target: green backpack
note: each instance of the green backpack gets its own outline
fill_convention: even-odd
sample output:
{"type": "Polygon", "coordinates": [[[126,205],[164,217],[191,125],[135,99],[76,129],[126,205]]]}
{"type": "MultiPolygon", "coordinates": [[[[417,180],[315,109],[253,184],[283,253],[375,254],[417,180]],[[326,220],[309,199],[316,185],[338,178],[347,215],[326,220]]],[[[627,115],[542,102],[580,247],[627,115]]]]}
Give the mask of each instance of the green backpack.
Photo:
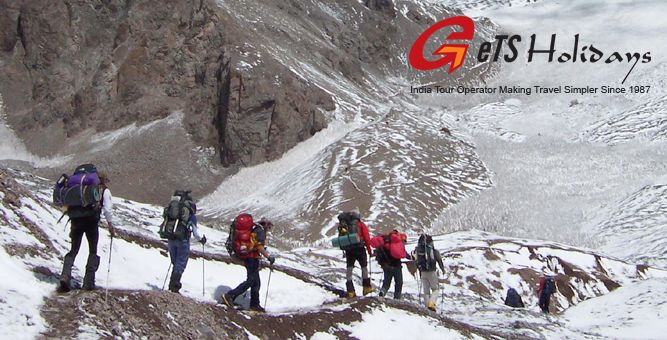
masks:
{"type": "Polygon", "coordinates": [[[172,240],[180,240],[189,239],[190,235],[190,232],[188,224],[194,204],[193,198],[189,195],[191,191],[181,191],[179,190],[174,193],[165,209],[164,207],[163,216],[164,220],[158,232],[161,238],[172,240]]]}

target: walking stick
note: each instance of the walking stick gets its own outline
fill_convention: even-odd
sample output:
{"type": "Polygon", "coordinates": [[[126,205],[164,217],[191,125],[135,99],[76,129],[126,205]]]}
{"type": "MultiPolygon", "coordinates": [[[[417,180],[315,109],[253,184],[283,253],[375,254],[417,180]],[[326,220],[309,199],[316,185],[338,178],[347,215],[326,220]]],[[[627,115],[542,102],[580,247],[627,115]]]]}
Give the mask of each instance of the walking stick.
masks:
{"type": "Polygon", "coordinates": [[[112,249],[113,243],[113,236],[111,236],[110,241],[109,255],[108,266],[106,281],[105,298],[105,303],[108,302],[109,281],[110,271],[111,261],[112,253],[113,247],[112,249]]]}
{"type": "Polygon", "coordinates": [[[202,243],[202,285],[202,295],[204,298],[205,294],[205,257],[204,259],[205,253],[205,245],[206,244],[202,243]]]}
{"type": "Polygon", "coordinates": [[[417,272],[418,286],[418,302],[421,302],[421,296],[422,292],[421,283],[421,271],[418,270],[417,272]]]}
{"type": "Polygon", "coordinates": [[[165,284],[166,286],[167,279],[169,275],[170,269],[171,271],[171,267],[172,265],[170,261],[169,266],[163,283],[162,290],[166,289],[165,288],[165,284]]]}
{"type": "Polygon", "coordinates": [[[368,259],[369,273],[369,281],[371,289],[373,287],[372,274],[372,259],[370,255],[369,255],[368,259]]]}
{"type": "MultiPolygon", "coordinates": [[[[440,310],[442,310],[444,303],[444,288],[440,281],[439,283],[439,287],[441,291],[441,297],[440,310]]],[[[444,282],[444,270],[442,273],[442,279],[444,282]]]]}
{"type": "Polygon", "coordinates": [[[273,266],[271,264],[270,269],[270,271],[269,276],[267,282],[267,290],[265,295],[265,299],[264,308],[266,309],[268,298],[269,290],[270,286],[271,276],[273,270],[273,266]]]}

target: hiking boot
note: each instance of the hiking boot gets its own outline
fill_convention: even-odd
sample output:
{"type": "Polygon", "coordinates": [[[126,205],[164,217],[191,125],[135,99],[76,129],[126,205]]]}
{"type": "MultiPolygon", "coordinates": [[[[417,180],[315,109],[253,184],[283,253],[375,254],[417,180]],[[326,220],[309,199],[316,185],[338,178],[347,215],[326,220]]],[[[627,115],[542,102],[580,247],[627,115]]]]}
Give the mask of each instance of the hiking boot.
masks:
{"type": "Polygon", "coordinates": [[[353,282],[350,280],[351,281],[346,281],[346,285],[347,295],[348,298],[352,298],[356,297],[356,293],[355,291],[353,282]]]}
{"type": "Polygon", "coordinates": [[[60,292],[69,292],[71,289],[70,282],[72,269],[74,262],[75,257],[67,254],[64,258],[63,266],[57,291],[60,292]]]}
{"type": "Polygon", "coordinates": [[[57,289],[57,292],[61,293],[65,293],[70,291],[71,289],[69,282],[64,281],[60,280],[62,281],[59,281],[59,285],[57,289]]]}
{"type": "Polygon", "coordinates": [[[365,296],[375,291],[375,290],[371,285],[370,278],[369,278],[362,280],[363,290],[363,295],[365,296]]]}
{"type": "Polygon", "coordinates": [[[169,291],[176,293],[180,293],[179,292],[182,285],[180,282],[182,275],[182,273],[176,273],[172,271],[172,273],[169,284],[169,291]]]}
{"type": "Polygon", "coordinates": [[[259,312],[265,313],[267,311],[264,308],[258,305],[256,306],[250,306],[249,309],[250,311],[259,312]]]}
{"type": "Polygon", "coordinates": [[[382,289],[380,289],[378,294],[380,297],[384,297],[385,293],[386,292],[382,289]]]}
{"type": "Polygon", "coordinates": [[[427,308],[432,311],[434,312],[436,311],[436,307],[434,303],[429,301],[427,305],[427,308]]]}
{"type": "Polygon", "coordinates": [[[235,307],[234,306],[233,302],[234,302],[235,297],[232,296],[227,293],[224,293],[222,296],[222,300],[224,303],[226,305],[231,308],[235,307]]]}
{"type": "Polygon", "coordinates": [[[88,260],[86,265],[86,269],[83,281],[83,286],[81,287],[85,290],[93,290],[96,288],[95,283],[95,274],[99,266],[100,261],[100,257],[96,255],[92,255],[88,257],[88,260]]]}

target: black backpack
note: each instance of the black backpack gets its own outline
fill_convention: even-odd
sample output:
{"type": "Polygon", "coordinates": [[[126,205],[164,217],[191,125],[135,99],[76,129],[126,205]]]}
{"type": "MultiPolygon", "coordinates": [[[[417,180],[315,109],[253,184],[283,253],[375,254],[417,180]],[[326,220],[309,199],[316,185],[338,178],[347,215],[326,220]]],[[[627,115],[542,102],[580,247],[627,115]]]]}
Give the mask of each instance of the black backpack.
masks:
{"type": "Polygon", "coordinates": [[[385,247],[389,242],[390,244],[390,236],[388,235],[382,235],[383,239],[383,245],[379,247],[374,249],[374,254],[377,261],[380,266],[383,267],[389,264],[390,256],[390,255],[385,247]]]}
{"type": "Polygon", "coordinates": [[[237,220],[233,220],[229,227],[228,236],[225,243],[226,250],[227,250],[230,256],[235,256],[234,239],[235,241],[236,236],[236,232],[235,221],[237,220]]]}
{"type": "Polygon", "coordinates": [[[416,251],[417,259],[417,267],[422,271],[436,271],[436,262],[435,251],[432,238],[429,234],[422,234],[419,239],[416,251]]]}
{"type": "Polygon", "coordinates": [[[161,238],[172,240],[182,240],[190,238],[190,232],[188,224],[191,214],[195,205],[189,191],[183,191],[177,190],[171,198],[169,204],[164,208],[163,215],[164,221],[160,227],[159,234],[161,238]]]}
{"type": "MultiPolygon", "coordinates": [[[[337,216],[339,221],[338,228],[338,237],[345,236],[351,234],[357,234],[358,232],[357,224],[360,220],[359,214],[354,212],[343,212],[337,216]]],[[[350,248],[359,246],[363,246],[363,242],[359,242],[350,245],[344,248],[350,248]]]]}
{"type": "Polygon", "coordinates": [[[507,292],[506,298],[505,301],[505,305],[515,308],[524,308],[525,306],[520,295],[518,293],[514,288],[509,288],[507,292]]]}

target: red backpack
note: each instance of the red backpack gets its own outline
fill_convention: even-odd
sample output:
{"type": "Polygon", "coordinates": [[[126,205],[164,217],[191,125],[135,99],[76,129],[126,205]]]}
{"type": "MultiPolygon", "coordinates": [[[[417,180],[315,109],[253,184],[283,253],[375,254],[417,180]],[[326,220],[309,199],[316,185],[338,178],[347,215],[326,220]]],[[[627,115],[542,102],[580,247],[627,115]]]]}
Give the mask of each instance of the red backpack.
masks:
{"type": "Polygon", "coordinates": [[[243,259],[254,257],[256,242],[252,234],[255,224],[251,215],[246,213],[242,213],[236,217],[230,228],[229,236],[226,243],[226,247],[230,255],[243,259]]]}
{"type": "Polygon", "coordinates": [[[386,256],[390,256],[395,259],[401,259],[407,256],[403,241],[407,239],[407,235],[402,233],[392,232],[386,235],[379,235],[371,238],[370,243],[371,247],[376,249],[376,256],[380,255],[377,262],[381,262],[385,261],[386,256]]]}
{"type": "Polygon", "coordinates": [[[390,242],[388,246],[390,255],[395,259],[401,259],[407,257],[407,253],[403,241],[407,241],[407,235],[403,233],[392,232],[389,234],[390,238],[390,242]]]}

